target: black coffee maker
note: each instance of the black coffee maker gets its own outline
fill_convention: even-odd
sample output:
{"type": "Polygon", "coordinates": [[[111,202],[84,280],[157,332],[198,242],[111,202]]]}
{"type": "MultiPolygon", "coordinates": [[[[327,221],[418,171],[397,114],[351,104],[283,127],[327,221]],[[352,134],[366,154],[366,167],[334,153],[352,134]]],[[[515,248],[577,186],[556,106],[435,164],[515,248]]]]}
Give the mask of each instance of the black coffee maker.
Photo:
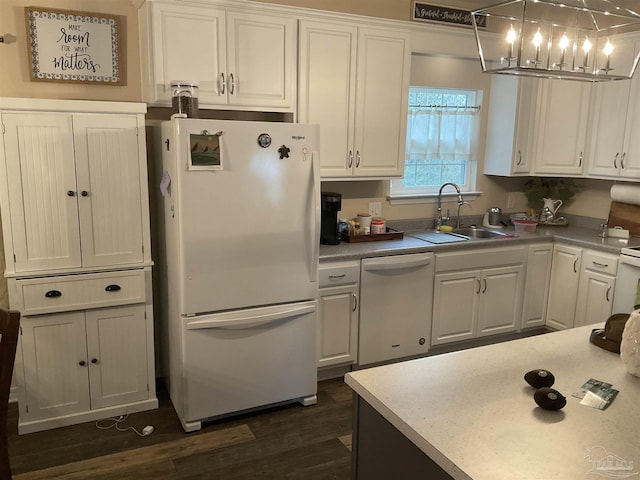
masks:
{"type": "Polygon", "coordinates": [[[340,243],[340,237],[338,227],[338,213],[341,209],[341,194],[332,192],[321,192],[321,228],[320,243],[327,245],[336,245],[340,243]]]}

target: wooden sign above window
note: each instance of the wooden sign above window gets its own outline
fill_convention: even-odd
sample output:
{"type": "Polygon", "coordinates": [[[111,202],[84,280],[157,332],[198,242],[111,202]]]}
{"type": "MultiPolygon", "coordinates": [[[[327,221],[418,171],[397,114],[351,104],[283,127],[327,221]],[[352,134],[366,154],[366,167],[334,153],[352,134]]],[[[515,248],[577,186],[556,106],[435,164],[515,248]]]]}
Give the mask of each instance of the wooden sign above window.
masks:
{"type": "Polygon", "coordinates": [[[32,81],[61,82],[108,85],[120,86],[125,84],[121,61],[123,41],[121,31],[119,17],[112,15],[75,11],[60,10],[36,7],[25,7],[28,47],[31,60],[30,76],[32,81]]]}
{"type": "MultiPolygon", "coordinates": [[[[434,22],[469,26],[473,25],[470,11],[435,5],[413,1],[413,20],[420,21],[434,22]]],[[[477,16],[476,19],[479,27],[486,27],[487,16],[477,16]]]]}

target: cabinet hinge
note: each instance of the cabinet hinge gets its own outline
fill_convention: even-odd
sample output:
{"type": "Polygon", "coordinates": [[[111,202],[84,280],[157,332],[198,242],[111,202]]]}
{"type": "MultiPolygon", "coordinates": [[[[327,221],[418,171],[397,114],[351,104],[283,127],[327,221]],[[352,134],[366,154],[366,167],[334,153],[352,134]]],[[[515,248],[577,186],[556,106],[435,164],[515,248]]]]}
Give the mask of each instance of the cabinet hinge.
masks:
{"type": "Polygon", "coordinates": [[[139,136],[139,127],[136,127],[135,131],[136,129],[136,136],[139,136]]]}
{"type": "Polygon", "coordinates": [[[149,392],[149,385],[147,382],[147,392],[149,392]]]}
{"type": "Polygon", "coordinates": [[[5,133],[5,126],[3,122],[1,125],[2,131],[3,136],[5,133]]]}
{"type": "Polygon", "coordinates": [[[17,259],[15,254],[14,252],[13,257],[14,263],[18,262],[17,261],[17,259]]]}
{"type": "Polygon", "coordinates": [[[26,413],[29,413],[29,406],[27,403],[25,406],[26,413]]]}

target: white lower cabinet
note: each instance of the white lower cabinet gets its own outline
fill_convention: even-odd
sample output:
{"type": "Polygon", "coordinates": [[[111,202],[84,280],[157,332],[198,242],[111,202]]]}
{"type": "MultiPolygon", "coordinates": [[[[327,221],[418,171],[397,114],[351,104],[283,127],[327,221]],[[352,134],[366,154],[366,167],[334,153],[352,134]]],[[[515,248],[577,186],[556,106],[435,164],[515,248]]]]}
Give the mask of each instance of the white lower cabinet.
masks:
{"type": "MultiPolygon", "coordinates": [[[[38,430],[36,421],[61,419],[62,424],[67,424],[61,417],[103,409],[119,405],[132,404],[150,399],[155,389],[150,389],[148,372],[149,355],[146,348],[147,326],[145,315],[145,304],[46,315],[22,317],[21,347],[25,366],[23,400],[20,404],[20,423],[24,426],[25,432],[38,430]]],[[[111,414],[107,412],[97,418],[107,417],[111,414]]]]}
{"type": "Polygon", "coordinates": [[[549,292],[549,283],[551,270],[553,251],[553,243],[544,243],[540,244],[529,245],[528,250],[522,320],[521,328],[525,329],[544,325],[549,292]]]}
{"type": "Polygon", "coordinates": [[[357,360],[357,337],[358,333],[359,291],[360,261],[334,262],[320,265],[319,316],[317,336],[318,368],[332,366],[354,364],[357,360]]]}
{"type": "Polygon", "coordinates": [[[550,327],[556,329],[562,329],[573,328],[575,315],[580,273],[582,254],[581,248],[564,245],[554,244],[549,298],[547,310],[546,324],[550,327]]]}
{"type": "Polygon", "coordinates": [[[556,329],[564,329],[604,322],[612,314],[613,296],[618,260],[618,256],[608,253],[564,245],[556,243],[554,250],[548,309],[546,323],[549,327],[556,329]]]}
{"type": "Polygon", "coordinates": [[[519,320],[521,316],[525,269],[524,264],[528,255],[524,246],[503,248],[477,249],[461,252],[450,252],[436,255],[436,271],[434,283],[432,338],[431,345],[436,345],[514,331],[519,328],[519,320]]]}
{"type": "Polygon", "coordinates": [[[618,256],[601,252],[585,250],[583,254],[582,268],[581,268],[574,327],[604,322],[612,314],[613,298],[618,260],[618,256]]]}

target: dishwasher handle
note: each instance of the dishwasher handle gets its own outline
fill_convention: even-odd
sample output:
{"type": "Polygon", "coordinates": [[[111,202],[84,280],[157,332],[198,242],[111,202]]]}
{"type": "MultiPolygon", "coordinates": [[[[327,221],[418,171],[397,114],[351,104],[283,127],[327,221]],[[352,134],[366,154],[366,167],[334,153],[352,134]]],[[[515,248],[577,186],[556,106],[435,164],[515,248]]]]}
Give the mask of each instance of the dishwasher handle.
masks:
{"type": "Polygon", "coordinates": [[[247,329],[256,327],[313,312],[317,309],[315,305],[304,305],[291,308],[286,310],[257,315],[240,316],[231,318],[219,319],[220,320],[211,318],[199,320],[189,321],[186,326],[187,330],[216,329],[247,329]]]}
{"type": "Polygon", "coordinates": [[[368,271],[383,271],[405,269],[429,265],[432,261],[433,257],[430,253],[429,255],[404,255],[367,259],[363,261],[363,270],[368,271]]]}

